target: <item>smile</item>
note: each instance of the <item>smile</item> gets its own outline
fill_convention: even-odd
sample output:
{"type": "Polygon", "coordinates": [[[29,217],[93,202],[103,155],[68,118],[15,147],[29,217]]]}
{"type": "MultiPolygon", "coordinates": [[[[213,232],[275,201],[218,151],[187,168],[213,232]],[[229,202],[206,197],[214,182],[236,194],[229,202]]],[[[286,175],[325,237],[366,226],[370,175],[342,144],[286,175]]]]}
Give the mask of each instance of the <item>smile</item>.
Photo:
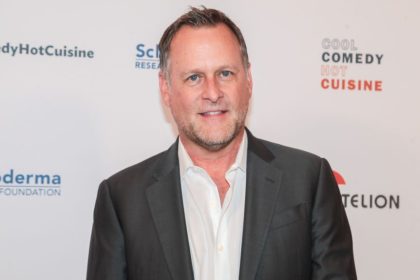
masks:
{"type": "Polygon", "coordinates": [[[227,112],[228,111],[222,110],[218,110],[220,111],[211,111],[199,113],[200,115],[205,116],[214,116],[221,115],[227,112]]]}

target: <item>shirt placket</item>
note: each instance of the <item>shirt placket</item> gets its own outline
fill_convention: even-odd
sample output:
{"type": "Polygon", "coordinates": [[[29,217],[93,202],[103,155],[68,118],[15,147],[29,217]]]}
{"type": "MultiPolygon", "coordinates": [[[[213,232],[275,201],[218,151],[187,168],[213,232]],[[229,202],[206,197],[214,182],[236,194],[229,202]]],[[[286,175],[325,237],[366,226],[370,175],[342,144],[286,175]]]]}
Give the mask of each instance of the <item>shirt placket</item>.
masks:
{"type": "Polygon", "coordinates": [[[231,261],[229,255],[228,241],[229,232],[228,217],[230,210],[229,206],[231,202],[233,194],[233,184],[232,184],[234,173],[232,170],[227,172],[226,178],[230,186],[226,194],[224,204],[220,206],[220,214],[219,225],[215,239],[216,243],[215,254],[215,276],[214,280],[227,279],[225,280],[231,279],[231,261]]]}

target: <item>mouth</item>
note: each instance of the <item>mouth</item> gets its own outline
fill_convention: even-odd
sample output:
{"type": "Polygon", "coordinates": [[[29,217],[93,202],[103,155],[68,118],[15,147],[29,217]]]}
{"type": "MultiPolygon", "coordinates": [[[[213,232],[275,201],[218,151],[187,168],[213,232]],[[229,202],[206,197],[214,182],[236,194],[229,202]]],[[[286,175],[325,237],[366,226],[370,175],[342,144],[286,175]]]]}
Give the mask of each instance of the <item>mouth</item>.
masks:
{"type": "Polygon", "coordinates": [[[204,116],[202,117],[206,117],[219,116],[224,114],[228,111],[226,110],[211,110],[213,111],[208,111],[199,113],[199,115],[204,116]]]}

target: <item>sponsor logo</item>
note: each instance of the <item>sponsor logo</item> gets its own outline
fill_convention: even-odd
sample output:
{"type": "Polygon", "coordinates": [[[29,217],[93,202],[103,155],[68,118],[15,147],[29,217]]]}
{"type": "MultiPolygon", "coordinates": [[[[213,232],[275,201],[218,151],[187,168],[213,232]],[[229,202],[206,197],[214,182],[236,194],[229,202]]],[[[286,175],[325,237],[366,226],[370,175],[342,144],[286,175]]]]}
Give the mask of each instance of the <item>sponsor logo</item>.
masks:
{"type": "Polygon", "coordinates": [[[136,55],[135,68],[138,69],[152,70],[159,69],[159,57],[160,55],[158,45],[155,45],[151,47],[146,45],[146,44],[141,43],[136,46],[136,55]]]}
{"type": "Polygon", "coordinates": [[[14,196],[12,197],[21,196],[61,196],[61,186],[62,180],[61,176],[56,174],[36,173],[28,173],[18,172],[13,169],[11,169],[4,173],[0,173],[0,196],[14,196]]]}
{"type": "MultiPolygon", "coordinates": [[[[346,193],[342,190],[347,190],[344,188],[342,188],[341,197],[342,195],[342,201],[345,208],[371,209],[388,209],[395,210],[400,208],[401,202],[400,195],[382,194],[377,194],[355,193],[346,193]]],[[[336,180],[338,185],[342,187],[346,185],[346,181],[342,175],[338,171],[333,171],[336,180]]]]}
{"type": "Polygon", "coordinates": [[[0,44],[0,54],[8,55],[14,57],[20,55],[44,56],[49,57],[55,57],[78,58],[83,58],[90,59],[94,58],[94,50],[86,50],[79,47],[75,46],[70,47],[65,45],[63,46],[56,46],[52,44],[38,45],[33,45],[26,43],[10,44],[12,43],[8,42],[4,44],[0,44]]]}
{"type": "Polygon", "coordinates": [[[333,173],[336,181],[339,186],[345,185],[346,184],[345,180],[341,174],[337,171],[334,170],[333,173]]]}
{"type": "Polygon", "coordinates": [[[384,55],[380,53],[373,53],[360,50],[354,39],[323,38],[321,42],[321,46],[323,50],[321,54],[321,89],[331,91],[354,92],[370,92],[375,93],[383,91],[383,80],[364,78],[359,78],[353,75],[351,70],[362,67],[367,67],[382,66],[384,55]]]}

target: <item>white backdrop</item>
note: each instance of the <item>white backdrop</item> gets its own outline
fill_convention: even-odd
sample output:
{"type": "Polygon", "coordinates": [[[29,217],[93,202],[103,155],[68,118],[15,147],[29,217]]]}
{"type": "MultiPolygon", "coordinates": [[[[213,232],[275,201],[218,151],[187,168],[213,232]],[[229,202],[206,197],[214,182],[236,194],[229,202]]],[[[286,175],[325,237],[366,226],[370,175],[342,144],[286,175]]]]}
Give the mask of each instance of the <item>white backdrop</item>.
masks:
{"type": "Polygon", "coordinates": [[[419,49],[420,4],[417,0],[297,1],[192,1],[74,0],[2,1],[0,8],[0,279],[25,279],[62,280],[85,279],[85,274],[94,203],[99,182],[117,171],[165,149],[174,141],[176,134],[159,97],[157,77],[155,47],[164,29],[191,5],[203,4],[224,10],[241,28],[248,44],[254,79],[254,93],[248,125],[256,136],[312,152],[327,158],[344,180],[340,187],[353,232],[358,279],[416,279],[420,248],[420,186],[418,182],[420,171],[419,49]],[[362,84],[377,80],[381,87],[371,90],[352,89],[360,80],[362,84]],[[337,80],[355,80],[338,89],[325,88],[337,80]]]}

